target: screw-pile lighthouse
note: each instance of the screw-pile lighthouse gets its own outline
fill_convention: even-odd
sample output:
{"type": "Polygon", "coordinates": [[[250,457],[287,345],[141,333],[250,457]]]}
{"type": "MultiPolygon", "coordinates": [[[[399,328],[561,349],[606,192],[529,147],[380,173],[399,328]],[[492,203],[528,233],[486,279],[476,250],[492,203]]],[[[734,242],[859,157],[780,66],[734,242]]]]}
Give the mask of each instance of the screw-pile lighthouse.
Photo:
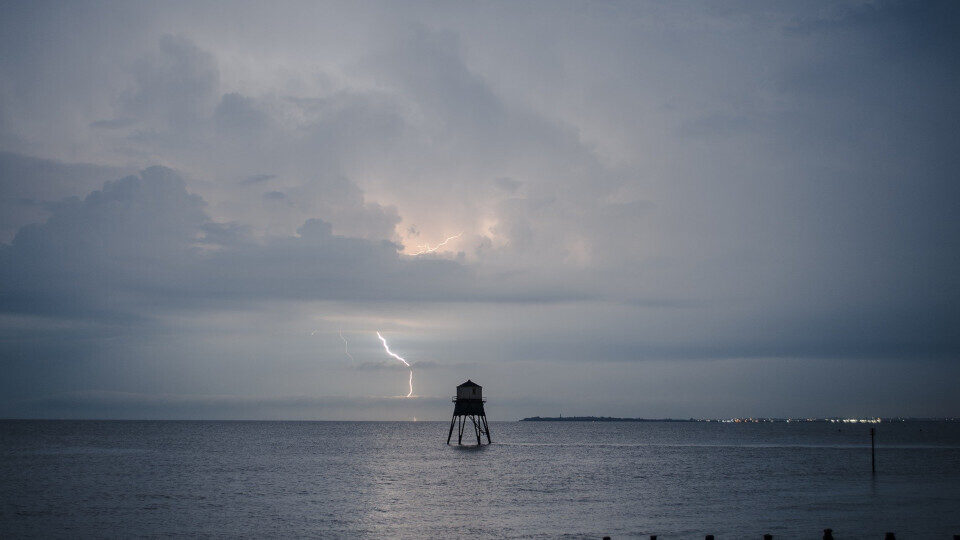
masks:
{"type": "Polygon", "coordinates": [[[481,445],[481,435],[486,434],[488,445],[491,441],[489,428],[483,405],[485,401],[482,396],[482,386],[468,380],[457,387],[457,395],[453,399],[455,406],[448,435],[447,445],[450,443],[454,426],[458,425],[458,444],[462,444],[463,433],[468,417],[472,423],[477,440],[477,444],[481,445]]]}

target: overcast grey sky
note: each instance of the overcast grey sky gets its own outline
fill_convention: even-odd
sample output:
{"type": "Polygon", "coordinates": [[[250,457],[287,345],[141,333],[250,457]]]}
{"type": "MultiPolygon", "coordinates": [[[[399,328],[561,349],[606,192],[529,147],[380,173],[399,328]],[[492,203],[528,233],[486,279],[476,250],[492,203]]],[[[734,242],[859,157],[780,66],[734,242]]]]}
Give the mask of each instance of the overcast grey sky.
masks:
{"type": "Polygon", "coordinates": [[[446,419],[455,385],[470,377],[484,386],[493,420],[562,413],[652,417],[960,415],[960,189],[960,4],[953,2],[550,2],[4,2],[0,34],[0,417],[388,419],[446,419]],[[406,399],[409,371],[381,347],[377,330],[414,370],[414,396],[406,399]]]}

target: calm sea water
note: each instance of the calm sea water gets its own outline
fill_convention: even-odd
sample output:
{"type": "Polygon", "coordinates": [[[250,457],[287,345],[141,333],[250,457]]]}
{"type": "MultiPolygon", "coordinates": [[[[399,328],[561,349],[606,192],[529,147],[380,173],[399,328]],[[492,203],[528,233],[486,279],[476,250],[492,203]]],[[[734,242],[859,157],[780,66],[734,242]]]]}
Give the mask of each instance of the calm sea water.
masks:
{"type": "Polygon", "coordinates": [[[102,537],[155,536],[276,537],[308,536],[355,537],[631,537],[654,534],[666,537],[758,538],[768,532],[780,537],[816,538],[823,528],[833,528],[837,538],[881,538],[885,531],[897,532],[897,538],[948,538],[960,533],[960,424],[921,422],[878,425],[878,475],[870,475],[869,427],[828,424],[587,423],[493,422],[493,446],[477,448],[445,446],[446,423],[304,422],[178,422],[2,421],[0,429],[0,537],[102,537]]]}

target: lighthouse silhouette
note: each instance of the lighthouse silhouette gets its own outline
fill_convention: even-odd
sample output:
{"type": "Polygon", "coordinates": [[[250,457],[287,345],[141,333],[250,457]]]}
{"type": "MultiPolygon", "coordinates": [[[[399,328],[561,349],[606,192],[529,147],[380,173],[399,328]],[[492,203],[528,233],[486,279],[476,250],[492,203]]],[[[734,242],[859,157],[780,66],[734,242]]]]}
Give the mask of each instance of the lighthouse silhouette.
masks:
{"type": "Polygon", "coordinates": [[[487,443],[491,444],[490,433],[483,405],[485,401],[482,396],[482,387],[468,379],[467,381],[457,386],[457,394],[452,400],[455,405],[448,435],[447,443],[449,446],[455,424],[458,428],[458,444],[462,444],[463,435],[468,419],[472,422],[478,446],[482,444],[480,435],[485,434],[487,439],[487,443]]]}

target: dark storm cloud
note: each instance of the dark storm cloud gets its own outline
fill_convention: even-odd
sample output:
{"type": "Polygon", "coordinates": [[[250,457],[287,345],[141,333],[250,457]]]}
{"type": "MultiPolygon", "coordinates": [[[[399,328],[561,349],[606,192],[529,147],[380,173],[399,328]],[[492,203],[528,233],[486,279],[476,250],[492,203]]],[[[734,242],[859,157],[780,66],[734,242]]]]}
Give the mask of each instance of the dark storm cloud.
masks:
{"type": "Polygon", "coordinates": [[[10,242],[18,230],[26,224],[42,222],[50,215],[50,211],[66,197],[81,197],[100,186],[107,179],[124,175],[123,168],[82,164],[69,164],[51,160],[41,159],[10,152],[0,152],[0,242],[10,242]]]}
{"type": "Polygon", "coordinates": [[[237,224],[212,222],[206,214],[204,200],[187,192],[183,179],[170,169],[155,166],[137,175],[111,181],[82,200],[68,200],[57,206],[48,221],[23,227],[10,245],[0,246],[0,296],[4,312],[64,317],[90,317],[137,313],[150,307],[180,307],[207,303],[289,299],[308,299],[448,301],[470,299],[525,299],[555,292],[535,288],[496,292],[462,264],[445,260],[412,260],[400,258],[396,244],[333,235],[331,224],[319,219],[310,219],[297,230],[298,235],[259,241],[248,236],[245,228],[237,224]]]}
{"type": "Polygon", "coordinates": [[[0,246],[3,278],[2,293],[4,311],[80,316],[107,311],[124,303],[119,297],[127,293],[133,283],[157,281],[168,267],[182,257],[205,219],[202,200],[186,192],[181,179],[168,170],[156,167],[142,174],[107,183],[101,191],[94,191],[82,200],[69,200],[58,206],[46,222],[26,226],[19,231],[11,244],[0,246]]]}

